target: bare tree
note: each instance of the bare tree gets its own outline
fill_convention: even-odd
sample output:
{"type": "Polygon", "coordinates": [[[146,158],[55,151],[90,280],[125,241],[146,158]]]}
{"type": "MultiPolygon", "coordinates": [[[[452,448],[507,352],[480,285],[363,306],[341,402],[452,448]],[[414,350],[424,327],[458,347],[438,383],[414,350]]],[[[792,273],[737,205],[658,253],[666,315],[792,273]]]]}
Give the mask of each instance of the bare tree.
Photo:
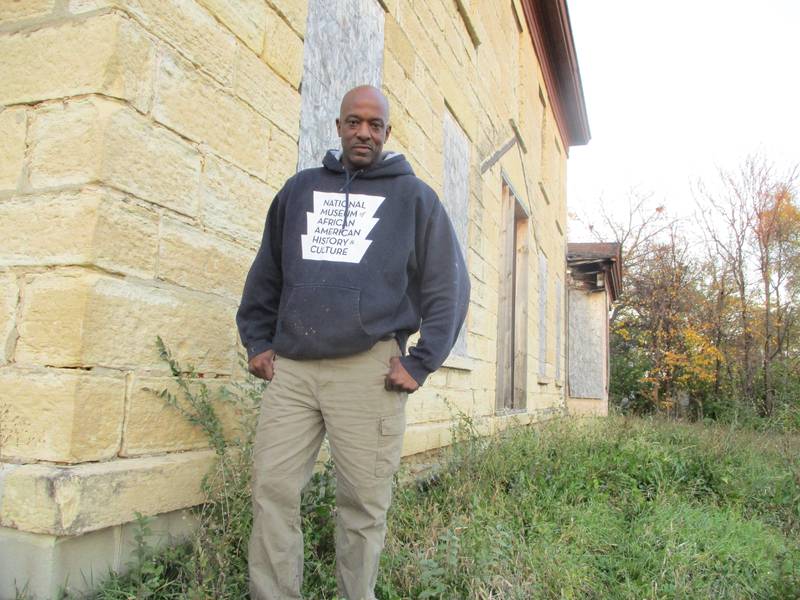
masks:
{"type": "Polygon", "coordinates": [[[746,397],[751,397],[753,393],[755,371],[753,357],[753,321],[751,311],[752,301],[748,276],[748,240],[752,222],[752,216],[747,195],[737,182],[734,176],[721,170],[719,174],[723,189],[718,192],[710,191],[704,182],[699,182],[697,186],[699,213],[703,223],[706,237],[714,251],[724,264],[724,271],[732,277],[739,309],[738,313],[741,338],[741,387],[746,397]]]}
{"type": "Polygon", "coordinates": [[[774,391],[771,362],[785,347],[786,334],[793,322],[784,292],[790,275],[789,261],[797,251],[798,213],[792,202],[798,175],[797,167],[779,175],[773,164],[760,156],[751,156],[735,171],[719,171],[721,188],[712,192],[703,184],[699,185],[701,209],[706,235],[735,280],[742,337],[742,359],[743,391],[747,397],[753,397],[756,366],[754,300],[758,299],[761,306],[759,318],[761,344],[760,357],[762,381],[760,411],[765,416],[771,415],[774,407],[774,391]],[[758,277],[758,290],[751,280],[758,277]]]}
{"type": "Polygon", "coordinates": [[[627,197],[627,208],[620,216],[611,213],[604,202],[599,203],[600,220],[592,220],[585,216],[579,218],[597,240],[604,242],[614,241],[621,244],[622,252],[622,282],[623,290],[620,299],[613,309],[610,319],[613,324],[620,312],[628,306],[626,290],[629,286],[629,273],[639,272],[652,255],[654,243],[665,235],[668,236],[676,221],[669,217],[663,205],[656,203],[652,193],[643,193],[637,190],[630,190],[627,197]]]}

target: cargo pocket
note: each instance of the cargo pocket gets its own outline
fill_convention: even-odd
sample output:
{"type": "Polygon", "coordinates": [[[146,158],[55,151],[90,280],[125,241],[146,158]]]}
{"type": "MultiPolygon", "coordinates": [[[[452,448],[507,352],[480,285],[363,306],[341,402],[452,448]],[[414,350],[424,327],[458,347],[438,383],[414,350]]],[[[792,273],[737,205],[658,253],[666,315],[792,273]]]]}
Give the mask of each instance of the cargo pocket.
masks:
{"type": "Polygon", "coordinates": [[[395,415],[380,417],[380,431],[379,442],[375,471],[375,475],[382,478],[391,476],[396,472],[399,467],[403,441],[403,436],[405,429],[405,414],[401,413],[395,415]]]}

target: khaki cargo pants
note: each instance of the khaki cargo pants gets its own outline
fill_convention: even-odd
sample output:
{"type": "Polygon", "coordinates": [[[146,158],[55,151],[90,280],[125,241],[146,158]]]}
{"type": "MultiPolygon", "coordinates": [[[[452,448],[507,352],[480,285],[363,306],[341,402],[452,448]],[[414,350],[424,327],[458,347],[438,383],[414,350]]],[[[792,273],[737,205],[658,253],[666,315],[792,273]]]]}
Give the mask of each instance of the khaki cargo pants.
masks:
{"type": "Polygon", "coordinates": [[[254,447],[253,482],[254,524],[249,546],[250,591],[253,600],[276,600],[299,599],[303,573],[303,545],[300,514],[300,492],[311,476],[318,452],[326,431],[336,469],[336,569],[339,593],[349,600],[373,600],[378,568],[386,530],[386,515],[391,499],[392,477],[399,465],[405,421],[406,393],[385,391],[384,380],[391,357],[400,355],[397,341],[380,341],[367,352],[343,358],[298,361],[276,357],[274,377],[264,396],[254,447]]]}

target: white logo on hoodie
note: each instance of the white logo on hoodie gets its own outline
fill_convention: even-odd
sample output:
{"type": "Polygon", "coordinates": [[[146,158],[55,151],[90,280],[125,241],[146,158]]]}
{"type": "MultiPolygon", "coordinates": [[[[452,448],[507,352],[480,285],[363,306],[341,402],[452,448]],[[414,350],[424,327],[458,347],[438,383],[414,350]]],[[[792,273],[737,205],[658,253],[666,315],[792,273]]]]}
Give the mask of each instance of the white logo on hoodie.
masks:
{"type": "Polygon", "coordinates": [[[380,220],[374,216],[385,197],[360,194],[349,194],[349,202],[344,193],[338,193],[314,191],[314,212],[307,212],[307,233],[301,236],[303,259],[351,263],[359,263],[372,242],[365,238],[380,220]],[[344,222],[346,212],[347,223],[344,222]]]}

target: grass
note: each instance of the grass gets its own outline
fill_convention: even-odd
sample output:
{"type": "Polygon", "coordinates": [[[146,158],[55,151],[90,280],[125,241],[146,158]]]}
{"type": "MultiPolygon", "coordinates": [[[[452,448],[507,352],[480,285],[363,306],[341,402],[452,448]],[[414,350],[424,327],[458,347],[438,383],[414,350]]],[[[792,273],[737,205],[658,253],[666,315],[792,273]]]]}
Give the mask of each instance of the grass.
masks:
{"type": "MultiPolygon", "coordinates": [[[[456,431],[459,442],[444,454],[440,472],[426,480],[398,485],[389,515],[389,530],[376,592],[379,599],[522,599],[709,598],[800,599],[800,435],[619,417],[603,419],[561,419],[534,427],[513,429],[495,438],[479,438],[469,418],[462,418],[456,431]]],[[[215,418],[206,389],[182,385],[182,396],[164,399],[208,431],[220,460],[204,484],[209,501],[199,512],[201,526],[195,538],[184,545],[157,553],[147,547],[146,522],[141,522],[134,562],[127,576],[112,575],[95,599],[160,598],[246,598],[246,542],[251,520],[248,494],[253,415],[262,387],[251,381],[230,394],[243,405],[243,433],[233,444],[221,440],[218,424],[205,422],[215,418]]],[[[316,600],[336,599],[333,547],[334,480],[330,464],[312,480],[301,501],[306,536],[304,597],[316,600]]],[[[179,379],[185,375],[173,360],[173,371],[179,379]]]]}
{"type": "Polygon", "coordinates": [[[449,465],[432,485],[399,489],[391,515],[390,530],[379,587],[383,598],[800,598],[800,438],[634,419],[611,418],[600,420],[562,420],[531,429],[512,431],[503,437],[483,442],[472,438],[466,445],[481,445],[480,450],[457,448],[449,465]]]}

